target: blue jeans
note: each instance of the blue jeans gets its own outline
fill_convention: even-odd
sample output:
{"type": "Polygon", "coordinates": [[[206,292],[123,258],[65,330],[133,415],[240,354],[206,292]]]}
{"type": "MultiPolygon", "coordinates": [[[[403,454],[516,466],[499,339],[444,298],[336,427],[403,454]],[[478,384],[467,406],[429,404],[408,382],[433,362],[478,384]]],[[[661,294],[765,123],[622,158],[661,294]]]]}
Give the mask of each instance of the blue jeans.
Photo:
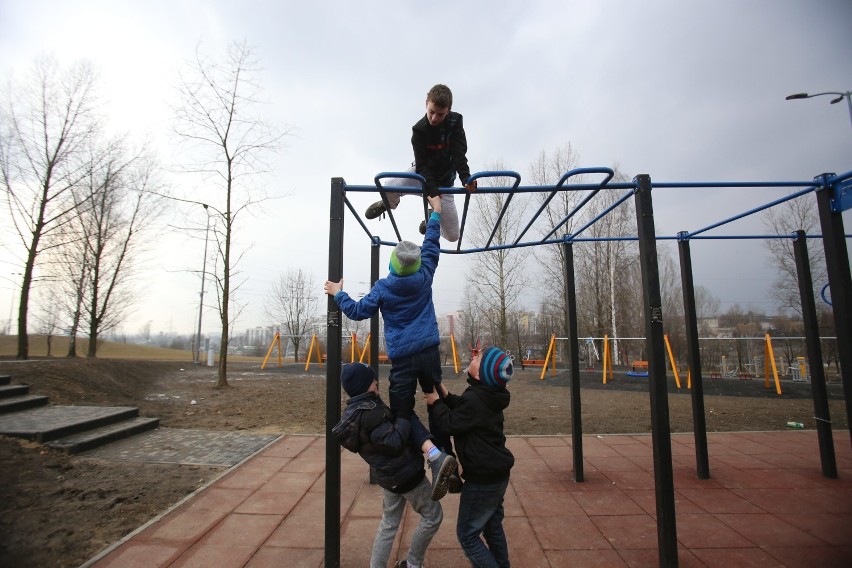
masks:
{"type": "Polygon", "coordinates": [[[502,524],[504,516],[504,497],[508,484],[508,479],[494,484],[482,484],[466,481],[463,487],[460,499],[457,524],[457,537],[464,553],[475,568],[506,568],[510,566],[507,540],[502,524]]]}
{"type": "MultiPolygon", "coordinates": [[[[388,381],[389,385],[389,405],[394,415],[409,419],[413,413],[418,382],[423,392],[433,392],[442,379],[439,348],[435,346],[406,357],[397,357],[393,359],[388,381]]],[[[452,453],[452,448],[450,436],[442,432],[432,418],[432,411],[429,407],[429,430],[436,445],[442,450],[448,453],[452,453]]]]}

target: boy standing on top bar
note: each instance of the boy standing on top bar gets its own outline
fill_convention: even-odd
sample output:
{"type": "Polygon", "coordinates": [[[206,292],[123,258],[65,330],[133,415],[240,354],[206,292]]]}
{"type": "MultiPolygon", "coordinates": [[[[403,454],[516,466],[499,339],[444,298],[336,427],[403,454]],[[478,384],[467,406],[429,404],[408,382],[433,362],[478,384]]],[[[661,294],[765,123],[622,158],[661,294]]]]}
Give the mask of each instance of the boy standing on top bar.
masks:
{"type": "MultiPolygon", "coordinates": [[[[462,115],[451,110],[453,101],[451,89],[442,84],[437,84],[427,93],[425,114],[412,128],[412,144],[415,160],[411,169],[425,178],[424,194],[431,197],[440,195],[442,204],[441,235],[450,242],[458,241],[460,233],[459,220],[453,194],[439,194],[438,187],[452,187],[457,173],[468,192],[476,190],[476,181],[468,181],[471,175],[466,155],[467,144],[462,115]]],[[[387,205],[381,200],[372,204],[365,212],[366,219],[373,219],[385,213],[387,205]]],[[[420,181],[406,178],[390,178],[384,181],[387,186],[420,187],[420,181]]],[[[402,194],[389,192],[385,196],[391,209],[396,209],[402,194]]],[[[424,235],[426,222],[420,223],[420,232],[424,235]]]]}

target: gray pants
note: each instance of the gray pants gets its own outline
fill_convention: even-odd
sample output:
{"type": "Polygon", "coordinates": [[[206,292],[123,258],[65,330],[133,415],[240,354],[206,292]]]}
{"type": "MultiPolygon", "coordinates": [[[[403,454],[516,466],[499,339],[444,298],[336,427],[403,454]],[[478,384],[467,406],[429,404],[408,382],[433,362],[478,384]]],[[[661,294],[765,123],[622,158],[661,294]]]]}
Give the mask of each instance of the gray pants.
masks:
{"type": "MultiPolygon", "coordinates": [[[[454,200],[454,194],[441,194],[441,234],[444,239],[451,242],[456,242],[459,238],[460,232],[458,212],[454,200]]],[[[388,178],[382,181],[384,186],[405,187],[420,187],[420,182],[414,179],[402,178],[388,178]]],[[[409,194],[403,194],[391,192],[387,192],[386,196],[391,209],[396,209],[400,201],[400,196],[409,194]]],[[[411,167],[409,171],[415,171],[411,167]]]]}
{"type": "Polygon", "coordinates": [[[443,518],[442,508],[439,502],[431,500],[431,485],[424,476],[418,486],[406,493],[399,494],[383,489],[383,515],[373,544],[370,568],[386,568],[396,535],[403,517],[406,501],[420,516],[420,521],[412,536],[410,547],[406,559],[410,564],[422,565],[427,547],[438,530],[443,518]]]}

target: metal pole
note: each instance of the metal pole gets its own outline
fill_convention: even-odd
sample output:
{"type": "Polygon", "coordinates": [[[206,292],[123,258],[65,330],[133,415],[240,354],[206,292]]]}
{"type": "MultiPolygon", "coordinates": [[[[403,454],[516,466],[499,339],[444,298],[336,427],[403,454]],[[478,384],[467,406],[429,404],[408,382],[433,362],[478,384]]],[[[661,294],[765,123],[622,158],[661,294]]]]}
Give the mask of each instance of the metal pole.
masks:
{"type": "Polygon", "coordinates": [[[207,221],[205,236],[205,240],[203,264],[199,305],[198,327],[197,331],[194,358],[194,364],[201,364],[201,332],[202,324],[203,302],[203,298],[206,275],[206,263],[207,257],[210,217],[207,203],[202,205],[206,211],[207,221]]]}
{"type": "Polygon", "coordinates": [[[841,211],[832,211],[832,204],[834,189],[829,181],[833,174],[824,174],[815,178],[815,182],[821,186],[816,193],[818,209],[822,231],[827,273],[831,291],[832,308],[843,389],[846,406],[848,428],[852,436],[852,277],[850,273],[849,260],[841,211]]]}
{"type": "MultiPolygon", "coordinates": [[[[379,315],[377,314],[370,319],[370,356],[371,366],[377,378],[380,378],[379,371],[380,328],[379,325],[379,315]]],[[[380,246],[380,241],[378,237],[373,237],[371,248],[371,270],[370,287],[372,288],[379,278],[380,246]]]]}
{"type": "Polygon", "coordinates": [[[811,379],[815,416],[823,475],[828,478],[838,478],[825,378],[819,335],[819,327],[817,318],[805,231],[798,230],[793,243],[806,340],[806,347],[811,373],[811,379]]]}
{"type": "MultiPolygon", "coordinates": [[[[339,422],[341,414],[340,402],[341,396],[340,376],[341,372],[342,340],[341,312],[333,297],[329,296],[327,300],[327,375],[326,398],[326,453],[325,538],[325,568],[339,568],[340,564],[341,455],[340,448],[332,434],[333,427],[339,422]]],[[[332,178],[330,204],[329,252],[328,280],[336,282],[341,280],[343,269],[344,208],[345,184],[343,178],[332,178]]]]}
{"type": "Polygon", "coordinates": [[[847,92],[845,95],[849,112],[850,118],[850,125],[852,125],[852,92],[847,92]]]}
{"type": "Polygon", "coordinates": [[[574,478],[576,482],[584,482],[581,403],[579,353],[576,296],[576,288],[573,255],[573,243],[569,241],[564,241],[563,246],[565,261],[565,288],[568,325],[568,337],[571,391],[572,441],[574,478]]]}
{"type": "Polygon", "coordinates": [[[650,176],[643,174],[633,179],[636,186],[634,199],[636,211],[643,290],[646,348],[648,362],[654,472],[655,484],[659,563],[661,567],[674,568],[678,567],[677,542],[671,442],[665,358],[663,320],[659,274],[650,176]]]}
{"type": "MultiPolygon", "coordinates": [[[[701,369],[700,347],[698,339],[697,316],[695,301],[693,274],[689,241],[684,238],[678,242],[680,255],[682,289],[683,293],[689,368],[692,380],[691,396],[692,402],[694,437],[695,442],[697,475],[700,479],[710,479],[703,386],[703,379],[701,369]]],[[[680,232],[679,236],[685,236],[687,232],[680,232]]]]}

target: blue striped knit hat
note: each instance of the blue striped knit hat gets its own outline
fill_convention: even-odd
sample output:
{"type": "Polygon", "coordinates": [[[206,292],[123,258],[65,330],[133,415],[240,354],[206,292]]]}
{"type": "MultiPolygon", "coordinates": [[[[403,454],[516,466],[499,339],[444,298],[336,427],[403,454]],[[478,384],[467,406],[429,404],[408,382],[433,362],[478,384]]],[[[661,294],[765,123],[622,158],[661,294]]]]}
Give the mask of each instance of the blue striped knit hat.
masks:
{"type": "Polygon", "coordinates": [[[513,364],[510,356],[500,349],[493,346],[489,346],[482,350],[482,355],[479,370],[479,378],[482,383],[491,386],[505,386],[511,378],[513,373],[513,364]]]}

